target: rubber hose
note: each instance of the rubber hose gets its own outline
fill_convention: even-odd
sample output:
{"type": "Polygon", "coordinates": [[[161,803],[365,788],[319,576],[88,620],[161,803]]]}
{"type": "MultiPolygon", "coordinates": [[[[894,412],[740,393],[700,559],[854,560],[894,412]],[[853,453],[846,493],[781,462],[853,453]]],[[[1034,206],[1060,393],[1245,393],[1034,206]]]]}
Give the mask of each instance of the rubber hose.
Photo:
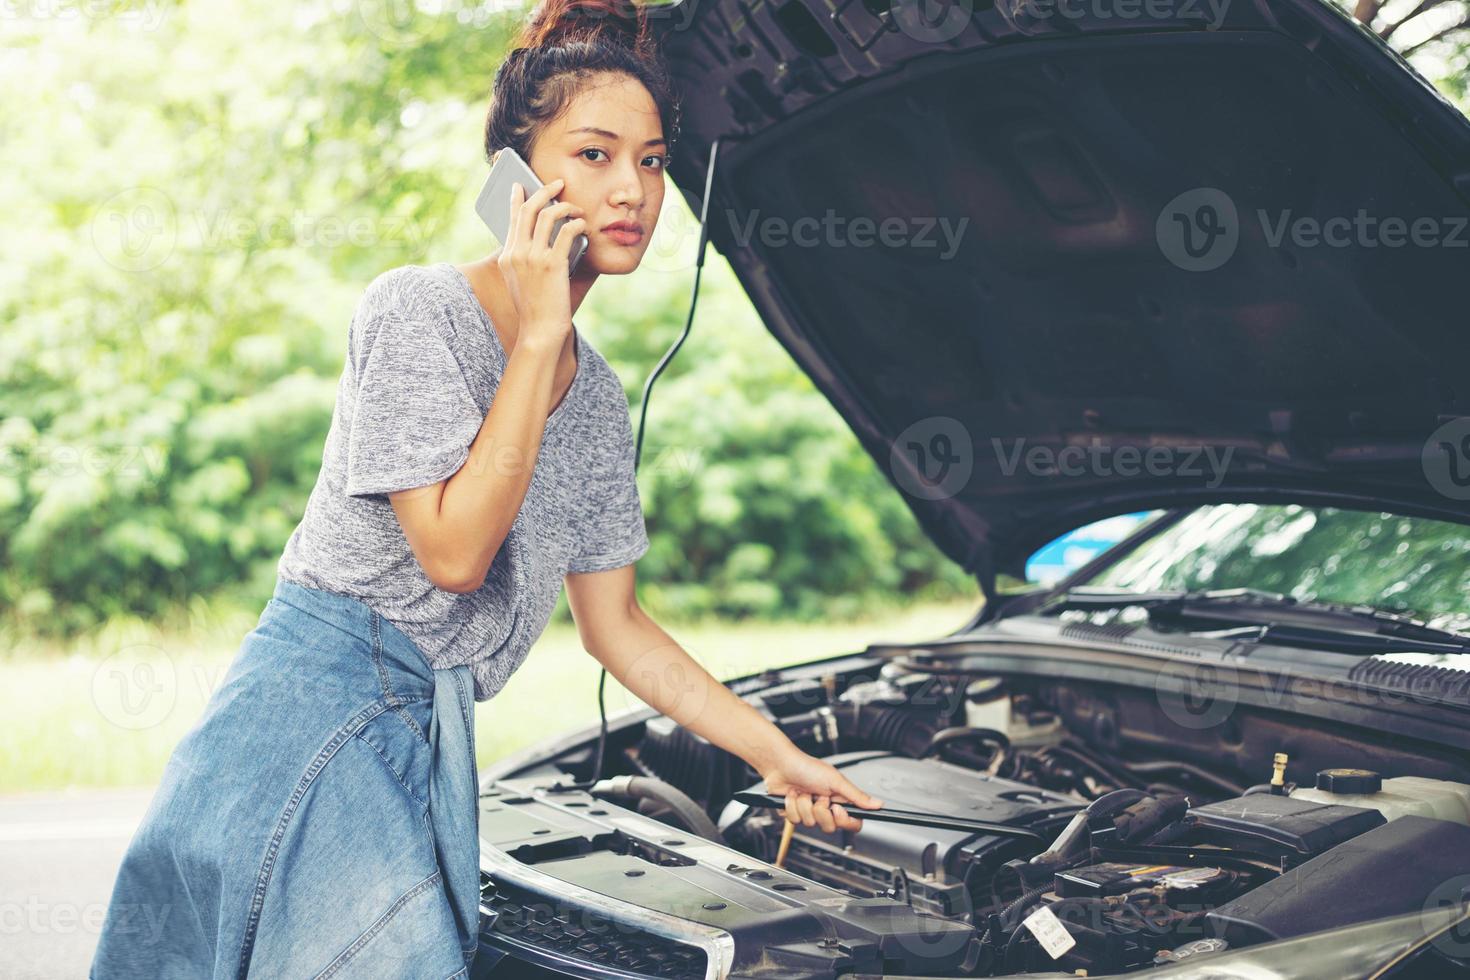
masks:
{"type": "MultiPolygon", "coordinates": [[[[1052,889],[1053,885],[1038,886],[1026,891],[1007,905],[998,913],[992,917],[992,921],[998,923],[1003,931],[1008,928],[1008,919],[1019,908],[1023,908],[1037,901],[1043,894],[1052,889]]],[[[981,947],[990,947],[993,930],[988,926],[981,938],[981,947]]],[[[1009,927],[1012,932],[1020,926],[1009,927]]]]}
{"type": "Polygon", "coordinates": [[[621,776],[602,781],[591,789],[592,795],[638,800],[652,800],[667,806],[690,832],[721,845],[727,844],[718,828],[699,804],[678,788],[660,779],[643,776],[621,776]]]}
{"type": "MultiPolygon", "coordinates": [[[[1044,885],[1036,886],[1024,893],[1005,907],[999,914],[1000,921],[1004,927],[1013,915],[1020,911],[1024,911],[1028,907],[1040,899],[1042,895],[1054,889],[1054,884],[1049,883],[1044,885]]],[[[1013,930],[1019,926],[1009,927],[1013,930]]]]}
{"type": "Polygon", "coordinates": [[[1227,797],[1237,797],[1245,793],[1246,788],[1226,778],[1218,776],[1190,763],[1170,760],[1149,762],[1125,763],[1125,767],[1132,772],[1147,776],[1168,772],[1184,773],[1225,793],[1227,797]]]}
{"type": "Polygon", "coordinates": [[[1137,802],[1149,797],[1149,793],[1133,788],[1122,788],[1107,793],[1091,802],[1086,809],[1090,824],[1097,820],[1109,818],[1137,802]]]}
{"type": "Polygon", "coordinates": [[[1002,733],[993,729],[964,726],[955,726],[938,731],[932,737],[920,757],[925,758],[935,753],[945,745],[956,741],[967,740],[977,740],[995,745],[1001,752],[1010,747],[1009,739],[1002,733]]]}

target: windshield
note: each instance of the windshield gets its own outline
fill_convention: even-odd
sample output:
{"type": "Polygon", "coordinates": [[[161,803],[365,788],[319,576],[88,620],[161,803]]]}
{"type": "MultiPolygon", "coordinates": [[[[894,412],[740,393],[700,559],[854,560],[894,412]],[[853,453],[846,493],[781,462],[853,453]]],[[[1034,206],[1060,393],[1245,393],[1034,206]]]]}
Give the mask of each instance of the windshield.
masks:
{"type": "Polygon", "coordinates": [[[1252,588],[1289,595],[1300,600],[1370,606],[1423,620],[1436,627],[1460,631],[1470,630],[1470,526],[1382,513],[1283,505],[1225,504],[1198,508],[1081,585],[1138,591],[1252,588]]]}

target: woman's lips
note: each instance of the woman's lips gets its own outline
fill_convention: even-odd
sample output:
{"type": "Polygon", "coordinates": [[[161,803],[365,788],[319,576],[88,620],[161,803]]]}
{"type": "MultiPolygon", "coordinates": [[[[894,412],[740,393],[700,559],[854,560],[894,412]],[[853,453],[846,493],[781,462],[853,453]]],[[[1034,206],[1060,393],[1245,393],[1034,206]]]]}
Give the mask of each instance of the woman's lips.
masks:
{"type": "Polygon", "coordinates": [[[643,234],[641,230],[633,230],[617,227],[611,227],[603,229],[605,235],[617,243],[626,246],[634,245],[641,241],[643,234]]]}

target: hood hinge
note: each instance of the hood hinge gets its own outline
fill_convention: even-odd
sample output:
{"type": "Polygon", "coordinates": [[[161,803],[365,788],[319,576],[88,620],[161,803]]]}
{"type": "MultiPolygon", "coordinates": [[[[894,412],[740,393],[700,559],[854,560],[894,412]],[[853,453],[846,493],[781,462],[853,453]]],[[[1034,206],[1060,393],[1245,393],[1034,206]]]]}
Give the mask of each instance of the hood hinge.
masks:
{"type": "Polygon", "coordinates": [[[979,583],[985,602],[980,618],[982,622],[988,620],[994,613],[996,606],[996,571],[993,556],[993,550],[987,542],[981,541],[975,543],[967,556],[963,565],[964,569],[975,576],[979,583]]]}

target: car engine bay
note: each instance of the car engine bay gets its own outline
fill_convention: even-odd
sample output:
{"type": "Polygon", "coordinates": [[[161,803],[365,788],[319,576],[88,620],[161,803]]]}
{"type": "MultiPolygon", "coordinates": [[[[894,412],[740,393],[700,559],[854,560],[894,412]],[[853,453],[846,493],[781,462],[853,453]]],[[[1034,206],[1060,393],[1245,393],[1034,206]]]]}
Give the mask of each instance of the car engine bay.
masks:
{"type": "MultiPolygon", "coordinates": [[[[482,786],[480,830],[489,869],[482,876],[482,932],[533,963],[574,974],[599,966],[631,976],[840,977],[853,975],[998,976],[1037,973],[1121,974],[1465,900],[1470,884],[1470,787],[1461,757],[1401,738],[1240,707],[1222,724],[1192,728],[1169,724],[1153,691],[1088,681],[927,669],[890,661],[877,671],[757,679],[740,692],[804,750],[825,759],[888,807],[1005,825],[1007,834],[866,819],[859,833],[794,825],[788,833],[780,811],[739,802],[734,794],[765,789],[745,763],[663,716],[653,715],[612,743],[625,766],[589,790],[560,788],[556,778],[578,767],[573,759],[482,786]],[[604,908],[605,934],[589,926],[588,909],[604,908]]],[[[1467,968],[1464,949],[1438,949],[1440,976],[1467,968]]]]}

